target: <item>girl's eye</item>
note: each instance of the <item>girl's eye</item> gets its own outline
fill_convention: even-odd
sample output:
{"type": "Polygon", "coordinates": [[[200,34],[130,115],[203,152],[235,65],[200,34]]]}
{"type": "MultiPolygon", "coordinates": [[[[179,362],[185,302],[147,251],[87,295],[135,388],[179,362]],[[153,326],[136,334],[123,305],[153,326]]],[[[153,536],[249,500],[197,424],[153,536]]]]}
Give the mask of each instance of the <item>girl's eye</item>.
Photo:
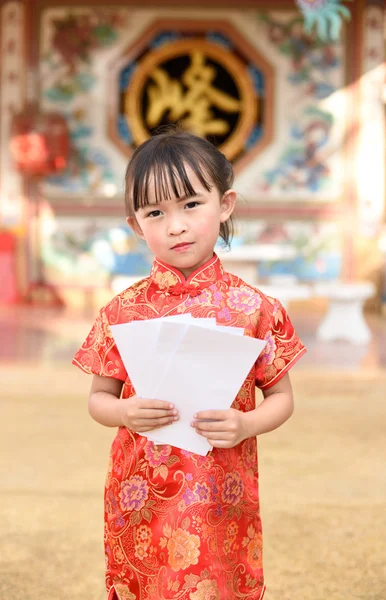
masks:
{"type": "Polygon", "coordinates": [[[196,201],[192,201],[185,204],[185,208],[193,208],[199,205],[200,203],[196,201]]]}
{"type": "Polygon", "coordinates": [[[152,218],[157,217],[162,214],[160,210],[154,210],[150,212],[145,216],[152,218]]]}

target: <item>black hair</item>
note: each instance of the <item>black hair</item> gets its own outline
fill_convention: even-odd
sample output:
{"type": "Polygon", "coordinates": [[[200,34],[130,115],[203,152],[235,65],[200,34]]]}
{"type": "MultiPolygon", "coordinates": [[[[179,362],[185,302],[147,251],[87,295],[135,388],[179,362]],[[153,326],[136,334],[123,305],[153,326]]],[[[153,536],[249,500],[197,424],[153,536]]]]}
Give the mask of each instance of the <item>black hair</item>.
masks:
{"type": "MultiPolygon", "coordinates": [[[[148,193],[150,177],[154,183],[156,203],[172,198],[172,194],[178,198],[182,196],[193,197],[196,193],[190,181],[186,169],[186,165],[190,167],[202,185],[210,192],[214,185],[217,189],[221,199],[225,192],[232,187],[234,175],[232,166],[225,156],[217,148],[204,138],[195,135],[189,132],[172,129],[155,135],[144,142],[135,150],[127,167],[125,178],[125,202],[127,215],[133,217],[138,210],[148,204],[148,193]]],[[[225,222],[220,224],[219,235],[228,247],[233,234],[233,223],[231,217],[225,222]]]]}

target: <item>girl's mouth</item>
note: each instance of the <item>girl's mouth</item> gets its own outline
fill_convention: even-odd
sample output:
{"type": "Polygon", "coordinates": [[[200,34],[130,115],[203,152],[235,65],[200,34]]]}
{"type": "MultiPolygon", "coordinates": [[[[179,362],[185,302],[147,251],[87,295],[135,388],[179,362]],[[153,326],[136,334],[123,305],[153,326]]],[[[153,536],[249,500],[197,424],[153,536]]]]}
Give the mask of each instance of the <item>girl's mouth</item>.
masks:
{"type": "Polygon", "coordinates": [[[192,243],[179,243],[181,244],[177,244],[171,248],[175,251],[178,252],[183,252],[189,249],[192,245],[192,243]]]}

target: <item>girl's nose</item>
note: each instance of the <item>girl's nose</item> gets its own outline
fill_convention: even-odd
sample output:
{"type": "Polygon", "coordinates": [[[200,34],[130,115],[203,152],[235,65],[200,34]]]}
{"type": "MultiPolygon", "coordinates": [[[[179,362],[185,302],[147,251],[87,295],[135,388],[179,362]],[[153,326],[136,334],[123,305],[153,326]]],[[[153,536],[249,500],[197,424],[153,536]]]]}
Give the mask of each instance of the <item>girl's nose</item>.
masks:
{"type": "Polygon", "coordinates": [[[170,216],[169,220],[168,221],[168,234],[171,235],[179,235],[185,231],[186,231],[186,225],[183,219],[178,215],[179,216],[175,215],[176,216],[170,216]]]}

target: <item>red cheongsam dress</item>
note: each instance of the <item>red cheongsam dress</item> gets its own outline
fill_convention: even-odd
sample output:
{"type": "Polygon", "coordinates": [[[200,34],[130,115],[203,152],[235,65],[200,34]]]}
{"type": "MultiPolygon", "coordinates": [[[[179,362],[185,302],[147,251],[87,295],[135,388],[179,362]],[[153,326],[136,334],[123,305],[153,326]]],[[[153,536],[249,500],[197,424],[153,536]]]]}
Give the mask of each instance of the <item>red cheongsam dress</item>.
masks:
{"type": "MultiPolygon", "coordinates": [[[[120,426],[112,445],[105,489],[105,531],[107,600],[262,600],[265,589],[262,558],[262,531],[259,506],[257,446],[255,436],[230,449],[214,449],[204,457],[167,445],[155,445],[147,438],[120,426]]],[[[225,272],[219,258],[215,256],[186,279],[179,271],[156,259],[149,276],[118,295],[101,310],[89,335],[72,361],[87,373],[116,378],[124,383],[122,397],[127,398],[136,394],[116,347],[109,325],[186,313],[196,317],[215,317],[218,324],[243,327],[246,335],[266,340],[265,347],[239,391],[232,405],[236,409],[247,413],[255,408],[255,385],[263,390],[278,382],[305,351],[284,309],[278,300],[268,297],[236,276],[225,272]]]]}

